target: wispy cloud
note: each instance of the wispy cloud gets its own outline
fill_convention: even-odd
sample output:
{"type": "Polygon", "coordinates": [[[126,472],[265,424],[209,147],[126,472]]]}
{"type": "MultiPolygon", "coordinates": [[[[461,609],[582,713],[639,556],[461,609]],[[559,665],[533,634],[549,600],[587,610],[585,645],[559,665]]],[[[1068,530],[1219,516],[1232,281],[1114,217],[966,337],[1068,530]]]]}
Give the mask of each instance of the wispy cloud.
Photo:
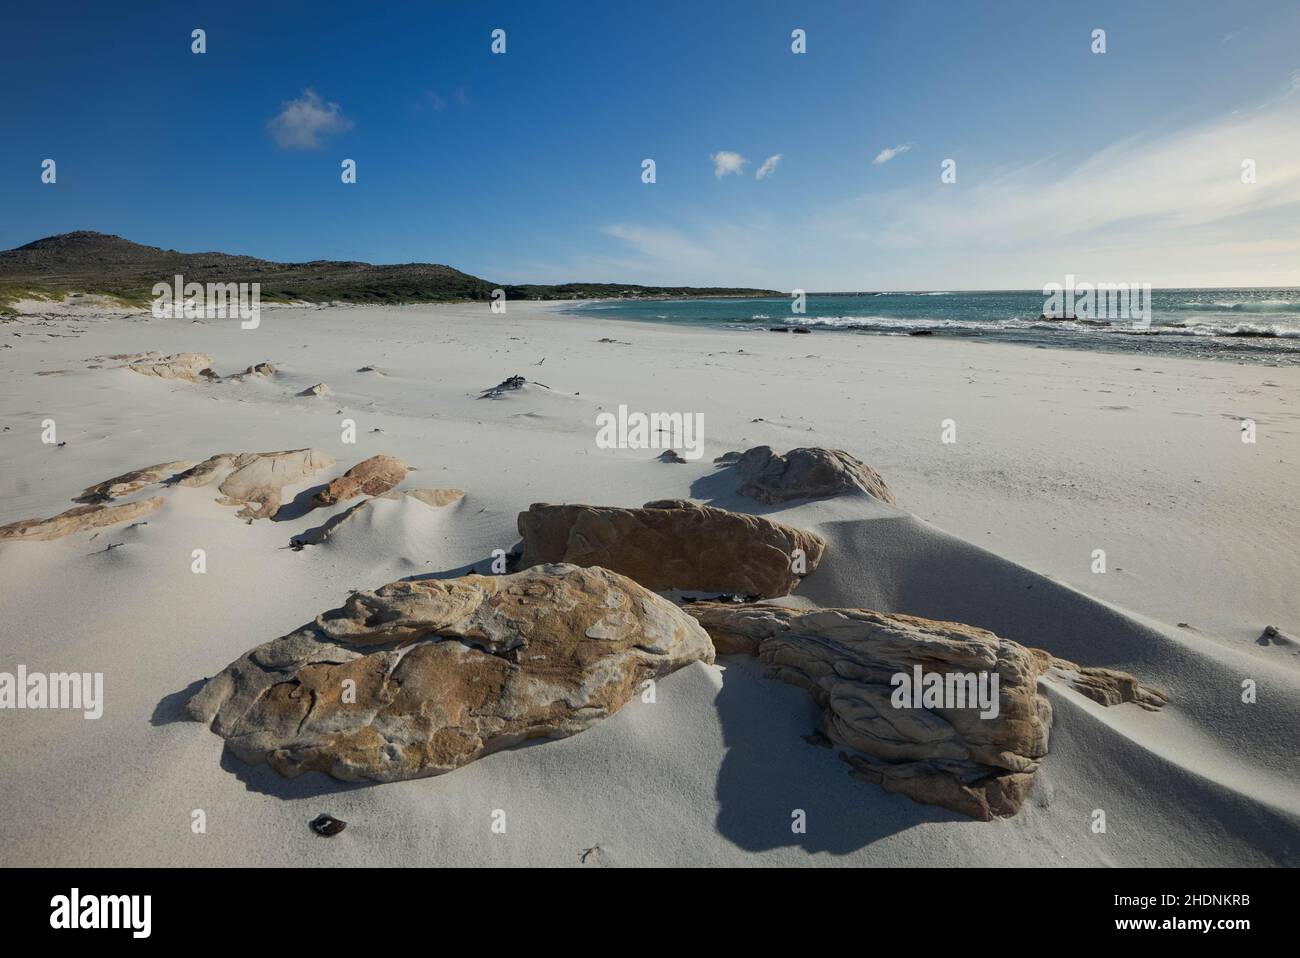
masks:
{"type": "Polygon", "coordinates": [[[872,161],[873,165],[882,165],[888,162],[897,156],[910,150],[914,144],[906,143],[890,148],[886,148],[881,150],[872,161]]]}
{"type": "Polygon", "coordinates": [[[749,161],[736,152],[728,151],[720,151],[709,156],[714,164],[714,172],[717,179],[729,174],[741,174],[743,168],[749,161]]]}
{"type": "Polygon", "coordinates": [[[760,218],[752,218],[742,223],[722,224],[700,221],[684,229],[630,223],[610,224],[601,231],[605,236],[620,241],[622,249],[605,244],[598,254],[582,257],[579,264],[568,269],[556,267],[549,273],[542,271],[539,275],[572,275],[576,278],[593,275],[619,277],[618,281],[641,282],[663,285],[742,285],[764,287],[764,270],[759,264],[779,256],[780,234],[777,224],[760,218]]]}
{"type": "Polygon", "coordinates": [[[436,113],[447,110],[453,106],[466,109],[470,106],[467,90],[462,86],[458,86],[446,93],[433,89],[426,90],[412,105],[412,110],[417,113],[426,111],[436,113]]]}
{"type": "Polygon", "coordinates": [[[716,257],[713,251],[690,240],[679,231],[665,228],[656,228],[635,224],[614,224],[604,228],[606,235],[624,242],[639,256],[658,263],[694,263],[715,261],[716,257]]]}
{"type": "Polygon", "coordinates": [[[776,171],[778,165],[782,159],[783,155],[778,153],[767,158],[758,169],[755,174],[755,178],[759,180],[765,179],[776,171]]]}
{"type": "Polygon", "coordinates": [[[353,127],[352,121],[343,115],[339,104],[331,102],[325,103],[314,90],[307,88],[300,99],[287,101],[279,114],[266,123],[267,130],[280,148],[290,150],[312,150],[321,148],[321,137],[347,131],[353,127]]]}
{"type": "Polygon", "coordinates": [[[797,218],[751,216],[743,222],[718,222],[699,210],[691,221],[618,224],[603,230],[603,243],[575,259],[574,275],[617,275],[621,281],[816,289],[1039,288],[1070,273],[1094,281],[1150,282],[1155,286],[1292,286],[1300,283],[1300,77],[1287,72],[1272,97],[1231,112],[1141,131],[1083,151],[1076,148],[1023,159],[1009,153],[1004,167],[963,164],[958,185],[941,184],[937,162],[931,175],[897,189],[878,189],[818,205],[797,218]],[[1256,182],[1243,181],[1243,162],[1255,160],[1256,182]]]}

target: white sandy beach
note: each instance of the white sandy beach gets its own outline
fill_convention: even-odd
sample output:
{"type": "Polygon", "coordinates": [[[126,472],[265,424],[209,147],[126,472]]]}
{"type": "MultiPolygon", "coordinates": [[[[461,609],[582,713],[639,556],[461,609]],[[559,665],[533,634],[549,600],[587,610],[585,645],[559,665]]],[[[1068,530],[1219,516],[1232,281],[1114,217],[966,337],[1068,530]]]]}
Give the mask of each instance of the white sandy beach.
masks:
{"type": "Polygon", "coordinates": [[[1300,369],[928,339],[713,331],[577,318],[538,304],[511,302],[504,317],[484,305],[264,309],[259,329],[38,305],[0,333],[0,524],[63,512],[86,486],[141,466],[226,452],[321,448],[338,464],[289,490],[285,501],[379,452],[417,468],[403,485],[465,489],[464,501],[437,511],[411,501],[379,502],[322,545],[291,551],[290,537],[322,523],[323,512],[245,525],[206,488],[173,488],[147,522],[43,542],[0,542],[0,670],[104,672],[105,712],[3,711],[0,725],[0,863],[7,865],[582,865],[624,865],[1300,865],[1300,519],[1300,369]],[[984,823],[855,781],[833,751],[805,743],[820,717],[804,691],[766,679],[755,661],[730,656],[665,677],[654,705],[637,701],[577,737],[501,752],[441,777],[359,788],[313,773],[293,781],[225,755],[221,737],[175,715],[198,684],[252,647],[296,628],[357,590],[415,575],[485,570],[492,551],[516,544],[516,513],[539,501],[628,506],[686,497],[770,516],[825,537],[828,555],[794,598],[824,606],[858,606],[970,623],[1083,664],[1123,669],[1170,694],[1162,712],[1098,705],[1067,688],[1047,687],[1056,723],[1030,802],[1013,818],[984,823]],[[738,499],[714,480],[714,456],[760,445],[841,447],[880,471],[898,498],[898,509],[861,495],[776,507],[738,499]],[[704,413],[704,457],[681,465],[657,461],[657,451],[598,449],[595,414],[618,407],[704,413]],[[144,377],[91,357],[148,351],[209,353],[222,376],[268,360],[276,375],[198,384],[144,377]],[[321,840],[306,823],[324,811],[350,823],[334,840],[321,840]],[[515,373],[541,384],[488,401],[478,395],[515,373]],[[62,447],[41,443],[42,420],[54,419],[62,447]],[[807,834],[791,833],[791,809],[807,811],[807,834]],[[343,418],[356,420],[357,444],[340,442],[343,418]],[[207,551],[207,574],[191,573],[193,549],[207,551]],[[940,442],[942,420],[956,420],[957,442],[940,442]],[[495,809],[507,811],[507,834],[490,830],[495,809]],[[1106,574],[1092,573],[1093,549],[1106,550],[1106,574]],[[207,833],[191,833],[193,810],[206,812],[207,833]],[[1258,684],[1257,703],[1240,701],[1245,679],[1258,684]],[[331,393],[309,399],[296,393],[323,381],[331,393]],[[1240,441],[1245,418],[1256,422],[1257,443],[1240,441]],[[1095,809],[1106,810],[1107,833],[1090,829],[1095,809]]]}

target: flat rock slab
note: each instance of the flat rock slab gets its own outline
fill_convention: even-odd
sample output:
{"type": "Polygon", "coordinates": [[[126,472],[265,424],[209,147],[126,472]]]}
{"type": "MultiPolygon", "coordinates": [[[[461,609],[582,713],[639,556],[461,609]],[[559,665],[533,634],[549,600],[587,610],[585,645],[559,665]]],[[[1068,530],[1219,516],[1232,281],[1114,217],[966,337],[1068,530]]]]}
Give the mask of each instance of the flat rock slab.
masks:
{"type": "Polygon", "coordinates": [[[130,362],[125,368],[140,374],[165,379],[178,379],[193,382],[197,382],[204,371],[211,368],[212,360],[207,354],[191,352],[160,356],[146,356],[130,362]]]}
{"type": "Polygon", "coordinates": [[[31,519],[23,520],[0,527],[0,540],[48,541],[86,530],[97,529],[139,519],[156,511],[164,503],[162,496],[148,499],[111,505],[105,504],[91,504],[79,506],[47,519],[31,519]]]}
{"type": "Polygon", "coordinates": [[[88,487],[72,501],[86,503],[100,503],[129,495],[149,485],[155,484],[193,467],[195,463],[189,460],[180,460],[148,466],[128,472],[88,487]]]}
{"type": "Polygon", "coordinates": [[[309,448],[265,453],[224,453],[213,456],[177,477],[179,484],[187,486],[204,486],[216,483],[224,498],[220,502],[225,505],[243,505],[238,515],[245,519],[273,518],[279,509],[283,487],[309,477],[322,469],[334,464],[333,457],[319,450],[309,448]]]}

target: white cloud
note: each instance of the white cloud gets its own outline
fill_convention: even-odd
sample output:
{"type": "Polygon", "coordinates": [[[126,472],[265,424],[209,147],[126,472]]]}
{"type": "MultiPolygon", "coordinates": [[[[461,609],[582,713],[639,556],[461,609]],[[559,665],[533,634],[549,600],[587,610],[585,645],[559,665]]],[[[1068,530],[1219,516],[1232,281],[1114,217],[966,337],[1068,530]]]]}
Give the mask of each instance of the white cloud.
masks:
{"type": "Polygon", "coordinates": [[[736,152],[728,151],[720,151],[709,156],[714,164],[714,172],[717,179],[729,174],[741,174],[743,168],[749,161],[736,152]]]}
{"type": "Polygon", "coordinates": [[[267,122],[267,129],[280,148],[290,150],[307,150],[320,149],[320,137],[350,130],[354,123],[344,116],[338,103],[325,103],[314,90],[307,88],[301,98],[286,102],[279,114],[267,122]]]}
{"type": "Polygon", "coordinates": [[[604,229],[605,234],[626,243],[640,256],[657,263],[667,263],[684,265],[688,263],[711,263],[716,259],[712,250],[688,240],[681,232],[670,229],[648,227],[637,224],[613,224],[604,229]]]}
{"type": "Polygon", "coordinates": [[[755,175],[756,179],[761,180],[766,178],[774,173],[784,154],[777,153],[765,160],[757,170],[755,175]]]}
{"type": "Polygon", "coordinates": [[[890,148],[882,149],[872,161],[873,165],[882,165],[888,162],[898,155],[911,149],[914,144],[906,143],[890,148]]]}

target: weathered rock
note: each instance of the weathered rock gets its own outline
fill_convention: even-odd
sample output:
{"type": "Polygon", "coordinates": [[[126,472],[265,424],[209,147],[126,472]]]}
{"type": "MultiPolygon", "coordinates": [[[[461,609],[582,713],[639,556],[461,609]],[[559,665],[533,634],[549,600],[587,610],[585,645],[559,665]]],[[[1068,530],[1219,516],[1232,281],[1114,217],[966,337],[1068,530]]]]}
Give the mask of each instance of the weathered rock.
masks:
{"type": "Polygon", "coordinates": [[[18,540],[43,541],[60,538],[73,533],[114,525],[133,520],[152,513],[164,503],[162,496],[149,499],[111,505],[99,504],[82,505],[66,511],[48,519],[31,519],[23,520],[0,527],[0,540],[18,540]]]}
{"type": "Polygon", "coordinates": [[[440,508],[460,500],[465,495],[461,490],[449,489],[411,489],[409,490],[393,490],[370,499],[364,499],[330,518],[323,524],[291,538],[290,545],[293,549],[298,550],[307,545],[318,545],[329,539],[338,527],[373,503],[375,499],[393,501],[409,498],[419,501],[433,508],[440,508]]]}
{"type": "Polygon", "coordinates": [[[405,490],[393,490],[376,497],[385,500],[397,500],[408,497],[416,499],[434,508],[444,507],[460,500],[465,496],[465,492],[458,489],[443,489],[418,488],[405,490]]]}
{"type": "Polygon", "coordinates": [[[757,446],[743,453],[731,452],[715,460],[718,465],[735,465],[737,472],[745,482],[739,489],[740,493],[767,504],[776,504],[790,500],[822,498],[862,491],[886,503],[894,504],[896,498],[876,471],[844,451],[814,447],[793,449],[784,456],[777,454],[768,446],[757,446]]]}
{"type": "Polygon", "coordinates": [[[695,603],[684,609],[703,624],[719,653],[749,653],[770,666],[769,675],[807,690],[823,711],[825,733],[832,741],[855,751],[843,755],[858,777],[925,803],[934,804],[986,820],[1015,814],[1029,793],[1034,772],[1047,753],[1052,714],[1048,699],[1037,691],[1037,678],[1045,673],[1105,705],[1131,701],[1152,711],[1164,705],[1167,697],[1125,673],[1104,669],[1086,669],[972,626],[860,609],[790,609],[769,604],[695,603]],[[914,679],[917,666],[926,674],[949,676],[998,676],[996,716],[955,700],[927,702],[923,708],[901,708],[897,674],[914,679]]]}
{"type": "Polygon", "coordinates": [[[495,386],[483,391],[478,398],[498,399],[503,397],[509,392],[519,391],[534,386],[549,390],[551,388],[544,383],[527,380],[524,376],[514,375],[495,386]]]}
{"type": "Polygon", "coordinates": [[[133,363],[161,358],[164,354],[154,351],[147,352],[98,355],[87,361],[119,361],[129,363],[133,363]]]}
{"type": "Polygon", "coordinates": [[[88,487],[72,502],[101,503],[133,493],[149,485],[160,482],[195,465],[192,460],[180,460],[153,465],[131,471],[88,487]]]}
{"type": "Polygon", "coordinates": [[[329,387],[323,383],[318,383],[295,394],[301,397],[315,397],[324,395],[330,392],[329,387]]]}
{"type": "Polygon", "coordinates": [[[1129,673],[1100,667],[1083,667],[1067,660],[1055,657],[1041,649],[1030,649],[1040,665],[1040,674],[1064,682],[1081,694],[1106,707],[1127,703],[1132,703],[1148,711],[1157,711],[1167,703],[1168,697],[1164,692],[1142,683],[1129,673]]]}
{"type": "Polygon", "coordinates": [[[204,353],[186,352],[169,355],[146,355],[128,363],[125,368],[140,374],[166,379],[178,379],[193,382],[197,382],[202,372],[211,367],[212,358],[204,353]]]}
{"type": "Polygon", "coordinates": [[[1297,639],[1289,635],[1273,625],[1267,625],[1257,640],[1257,644],[1264,646],[1274,645],[1293,646],[1300,644],[1297,639]]]}
{"type": "Polygon", "coordinates": [[[283,487],[309,477],[322,469],[334,464],[334,458],[323,452],[311,448],[267,453],[226,453],[215,455],[177,477],[179,484],[187,486],[206,486],[215,482],[225,498],[219,501],[224,505],[244,505],[238,516],[250,519],[274,517],[280,506],[283,487]]]}
{"type": "Polygon", "coordinates": [[[316,617],[315,624],[253,649],[205,684],[186,706],[186,717],[210,723],[236,756],[250,763],[268,763],[285,777],[317,770],[346,781],[393,781],[446,773],[489,753],[533,738],[559,738],[575,734],[619,710],[647,679],[658,678],[692,662],[712,662],[713,648],[702,628],[671,603],[610,571],[556,564],[509,575],[391,583],[374,592],[354,593],[341,608],[316,617]],[[355,702],[342,694],[347,680],[354,682],[355,702]]]}
{"type": "Polygon", "coordinates": [[[479,398],[499,398],[507,392],[517,391],[525,387],[528,383],[525,377],[518,375],[513,375],[495,386],[483,391],[479,398]]]}
{"type": "Polygon", "coordinates": [[[269,377],[274,374],[275,370],[272,364],[268,362],[261,362],[246,368],[244,375],[256,374],[269,377]]]}
{"type": "Polygon", "coordinates": [[[406,477],[407,468],[399,458],[383,455],[376,455],[357,463],[342,476],[330,482],[327,487],[313,496],[313,503],[318,506],[326,506],[349,500],[361,495],[374,496],[388,492],[406,477]]]}
{"type": "Polygon", "coordinates": [[[317,834],[323,837],[332,837],[342,832],[348,824],[327,814],[321,814],[309,823],[309,827],[317,834]]]}
{"type": "Polygon", "coordinates": [[[524,542],[519,568],[552,562],[567,562],[585,566],[600,566],[627,576],[649,589],[741,593],[767,598],[789,594],[803,577],[816,569],[826,545],[818,535],[761,517],[732,512],[683,500],[652,501],[639,509],[577,505],[534,504],[518,516],[518,530],[524,542]],[[796,550],[802,550],[803,564],[795,564],[796,550]]]}

